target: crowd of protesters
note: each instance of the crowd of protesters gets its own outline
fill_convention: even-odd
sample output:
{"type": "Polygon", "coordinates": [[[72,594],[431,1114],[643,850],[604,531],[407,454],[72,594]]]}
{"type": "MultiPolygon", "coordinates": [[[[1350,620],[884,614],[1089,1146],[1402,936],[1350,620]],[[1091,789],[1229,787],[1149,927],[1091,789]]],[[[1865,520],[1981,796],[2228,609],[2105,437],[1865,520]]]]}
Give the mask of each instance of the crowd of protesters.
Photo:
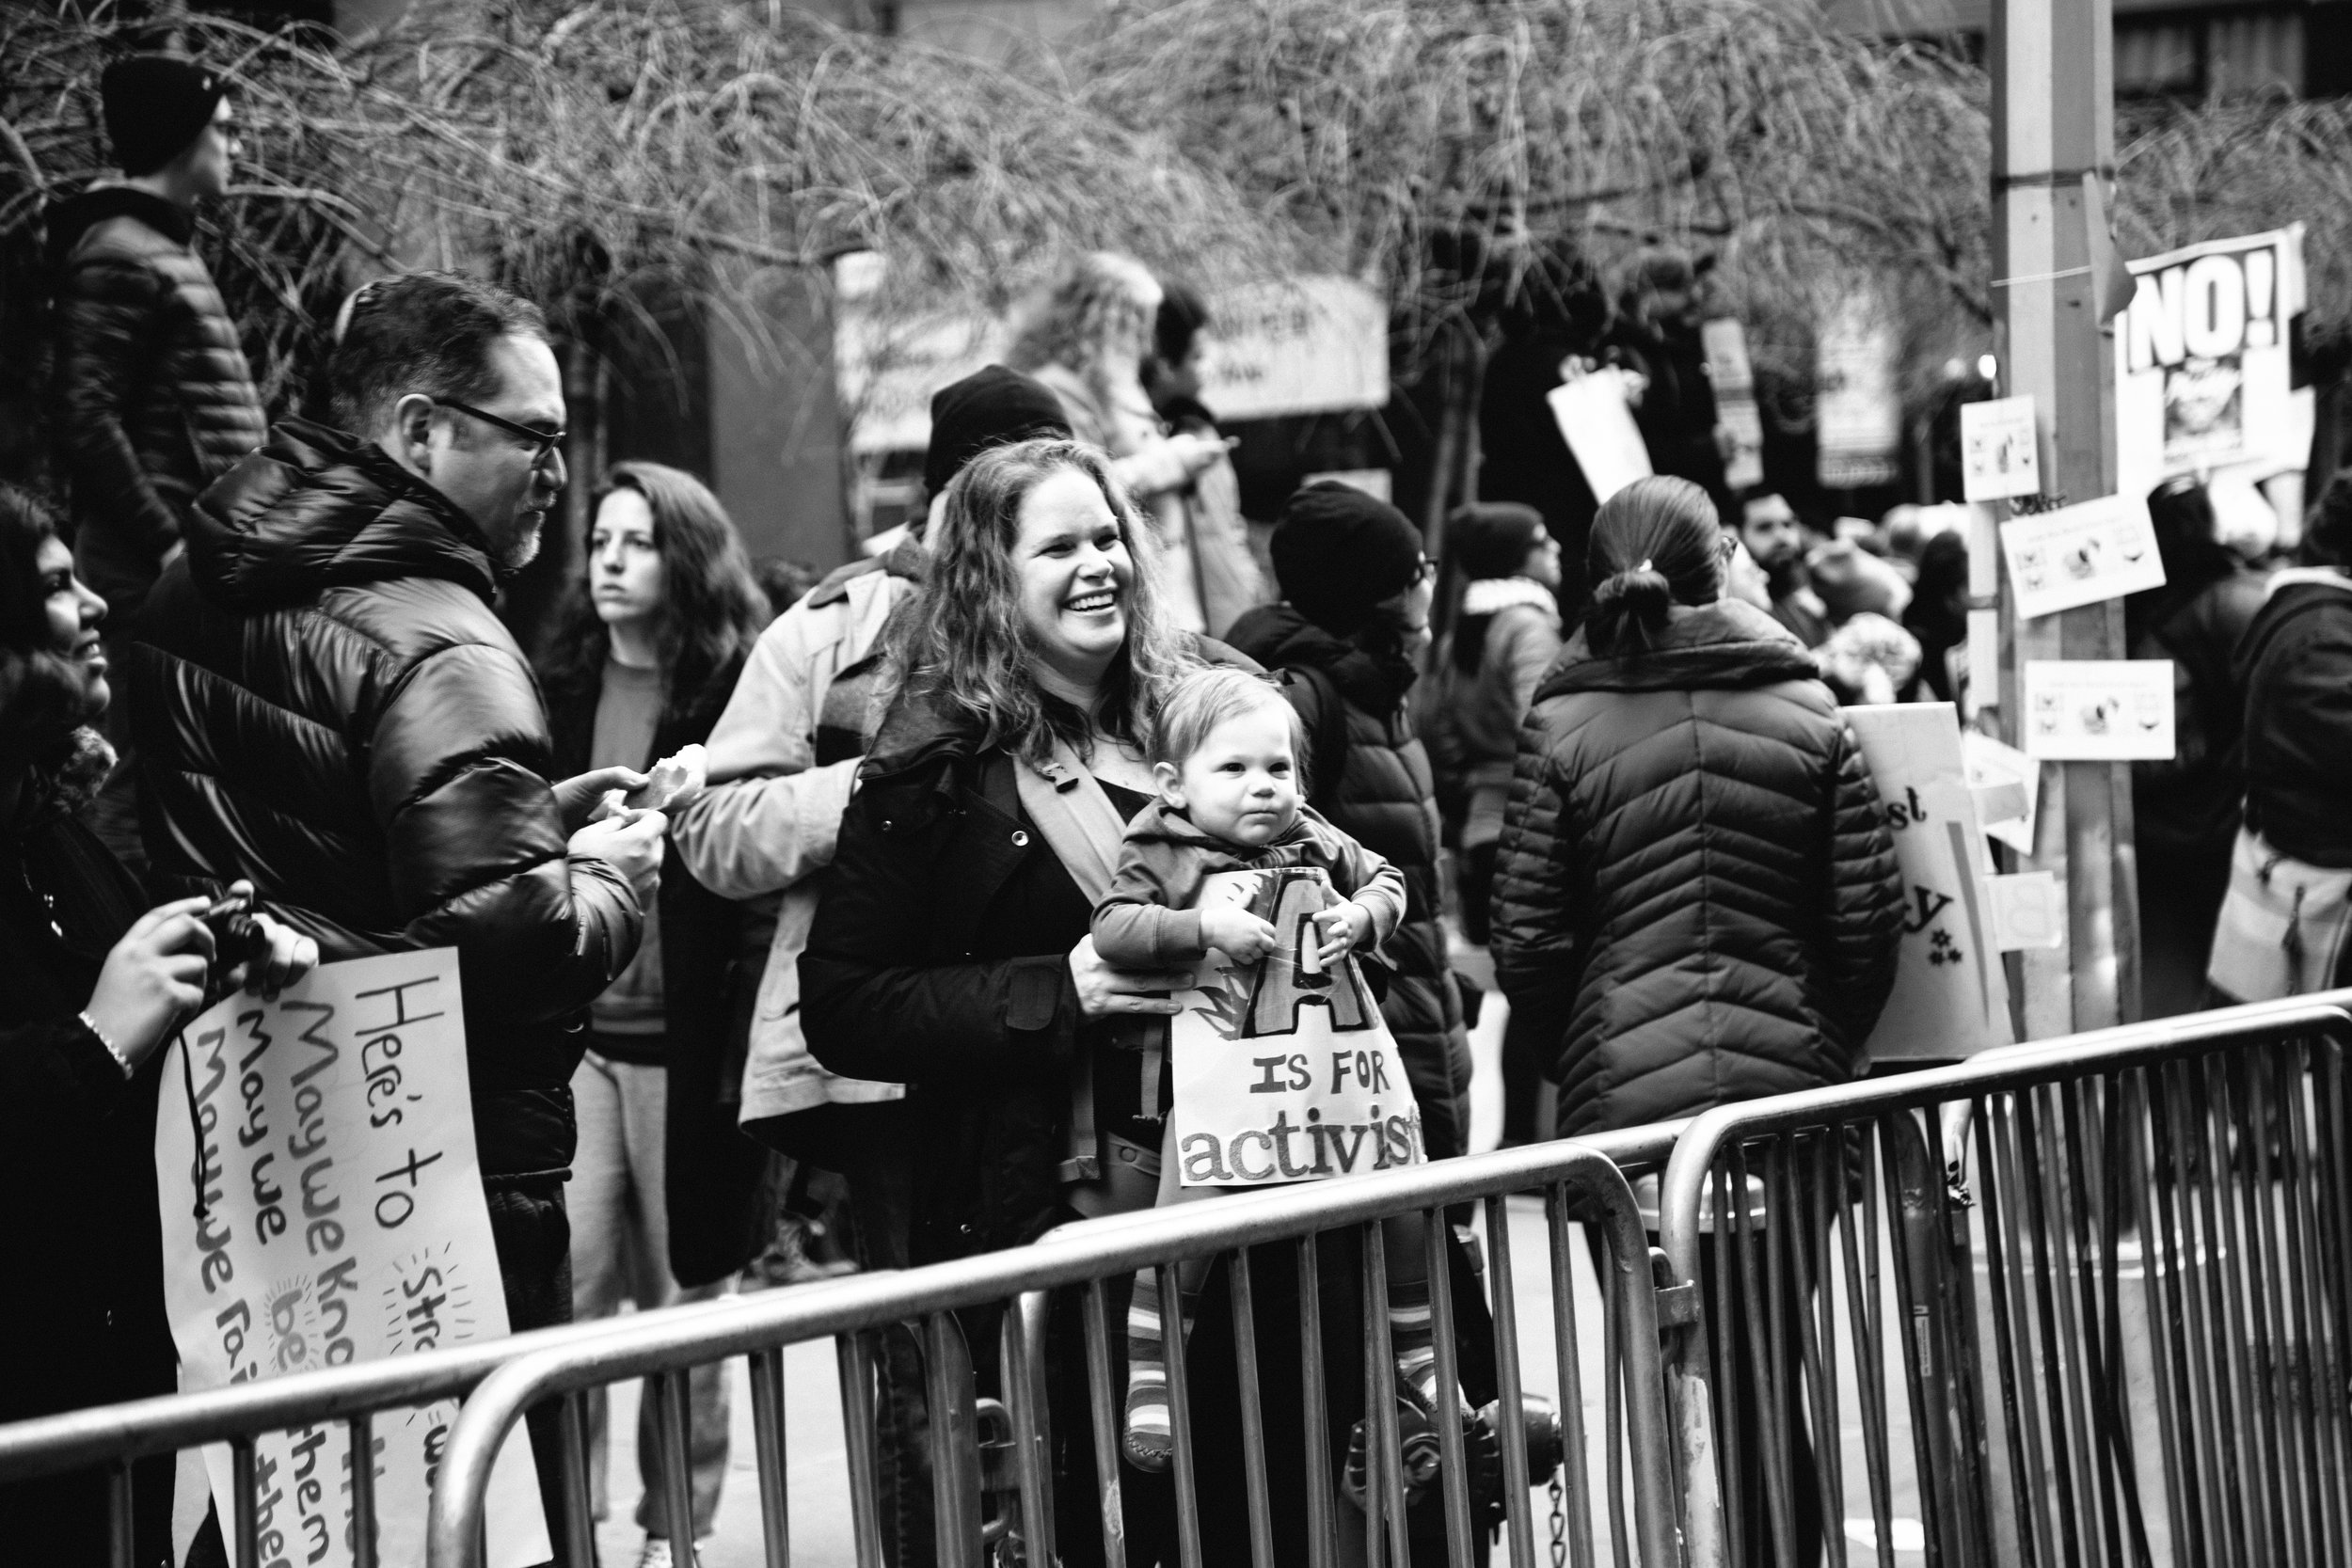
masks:
{"type": "MultiPolygon", "coordinates": [[[[526,651],[498,613],[566,485],[564,387],[540,310],[491,283],[439,271],[374,279],[344,300],[325,372],[330,420],[265,420],[231,322],[191,240],[194,207],[228,186],[232,102],[200,65],[144,55],[109,68],[102,95],[120,173],[51,211],[62,503],[0,491],[0,1159],[53,1290],[8,1295],[11,1342],[50,1347],[0,1371],[0,1420],[171,1390],[151,1150],[162,1042],[207,996],[290,985],[318,963],[421,946],[459,953],[474,1136],[514,1329],[722,1294],[774,1238],[780,1185],[823,1194],[857,1267],[896,1269],[1028,1244],[1059,1224],[1171,1202],[1166,1055],[1135,1044],[1207,947],[1250,950],[1264,933],[1185,908],[1207,868],[1313,863],[1338,885],[1327,958],[1371,965],[1432,1159],[1469,1151],[1474,951],[1507,1006],[1505,1137],[1517,1142],[1630,1126],[1854,1076],[1892,980],[1901,899],[1890,839],[1840,703],[1953,698],[1965,688],[1966,544],[1946,513],[1809,522],[1776,490],[1729,494],[1688,260],[1646,252],[1613,309],[1564,267],[1534,270],[1488,390],[1486,500],[1447,520],[1442,580],[1422,531],[1386,500],[1330,481],[1296,490],[1255,551],[1224,440],[1198,393],[1201,301],[1121,256],[1079,257],[1022,322],[1008,356],[933,399],[925,516],[887,548],[772,603],[722,504],[694,475],[640,461],[594,476],[584,565],[548,644],[526,651]],[[1578,346],[1638,371],[1654,476],[1597,502],[1554,430],[1522,418],[1578,346]],[[208,918],[227,893],[252,904],[232,951],[208,918]]],[[[2156,498],[2168,584],[2126,605],[2132,644],[2181,671],[2181,755],[2137,779],[2143,876],[2170,901],[2149,943],[2201,960],[2246,832],[2318,868],[2352,866],[2333,793],[2352,641],[2352,488],[2340,480],[2319,507],[2305,569],[2262,583],[2190,486],[2156,498]]],[[[1169,1302],[1119,1281],[1121,1486],[1132,1561],[1176,1560],[1158,1343],[1187,1334],[1199,1487],[1243,1490],[1233,1303],[1214,1271],[1169,1302]]],[[[935,1535],[923,1344],[883,1335],[877,1394],[884,1553],[899,1568],[930,1560],[935,1535]]],[[[1064,1552],[1089,1560],[1097,1474],[1079,1314],[1061,1302],[1046,1335],[1064,1552]]],[[[45,1563],[104,1557],[103,1481],[0,1489],[0,1540],[45,1563]]],[[[1306,1560],[1300,1367],[1284,1354],[1260,1361],[1277,1560],[1306,1560]]],[[[1364,1418],[1359,1262],[1338,1238],[1322,1251],[1327,1417],[1341,1433],[1364,1418]]],[[[728,1460],[725,1379],[712,1367],[689,1388],[692,1533],[709,1533],[728,1460]]],[[[1422,1246],[1396,1241],[1389,1305],[1406,1398],[1434,1410],[1422,1246]]],[[[1254,1265],[1259,1342],[1295,1335],[1303,1281],[1283,1248],[1254,1265]]],[[[168,1561],[171,1477],[140,1467],[134,1561],[168,1561]]],[[[1490,1323],[1458,1292],[1462,1394],[1491,1400],[1490,1323]]],[[[651,1440],[640,1442],[645,1562],[669,1561],[651,1440]]],[[[1214,1508],[1201,1518],[1204,1560],[1242,1560],[1247,1517],[1214,1508]]],[[[553,1414],[532,1416],[559,1555],[553,1414]]],[[[589,1418],[596,1513],[607,1509],[602,1405],[589,1418]]],[[[988,1384],[997,1338],[976,1315],[967,1352],[988,1384]]]]}

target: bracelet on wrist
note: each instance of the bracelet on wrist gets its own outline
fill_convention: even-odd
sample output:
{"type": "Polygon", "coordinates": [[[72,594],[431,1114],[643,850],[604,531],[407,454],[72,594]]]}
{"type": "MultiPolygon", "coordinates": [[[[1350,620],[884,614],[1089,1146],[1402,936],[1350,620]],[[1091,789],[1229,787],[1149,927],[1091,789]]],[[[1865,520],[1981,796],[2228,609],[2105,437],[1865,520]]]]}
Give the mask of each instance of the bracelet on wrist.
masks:
{"type": "Polygon", "coordinates": [[[115,1061],[121,1069],[126,1079],[135,1074],[135,1065],[110,1037],[98,1026],[87,1011],[84,1010],[77,1015],[79,1022],[115,1061]]]}

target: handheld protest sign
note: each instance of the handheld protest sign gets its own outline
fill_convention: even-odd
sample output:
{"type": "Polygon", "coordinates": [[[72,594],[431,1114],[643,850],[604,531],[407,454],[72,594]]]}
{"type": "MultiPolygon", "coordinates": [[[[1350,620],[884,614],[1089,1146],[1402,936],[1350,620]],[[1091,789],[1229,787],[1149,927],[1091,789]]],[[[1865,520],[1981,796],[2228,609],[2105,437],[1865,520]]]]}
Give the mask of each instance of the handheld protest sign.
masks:
{"type": "MultiPolygon", "coordinates": [[[[474,1144],[456,951],[434,948],[322,966],[273,1000],[238,992],[199,1015],[168,1046],[155,1142],[167,1309],[185,1392],[504,1336],[511,1330],[474,1144]]],[[[261,1437],[254,1447],[262,1561],[351,1564],[349,1428],[341,1421],[261,1437]]],[[[374,1426],[379,1561],[421,1564],[430,1482],[458,1413],[454,1401],[380,1417],[374,1426]]],[[[527,1433],[519,1427],[497,1457],[486,1515],[489,1568],[521,1568],[551,1555],[527,1433]]],[[[207,1448],[203,1458],[222,1519],[238,1513],[229,1449],[207,1448]]]]}
{"type": "Polygon", "coordinates": [[[1896,984],[1867,1044],[1871,1059],[1952,1060],[2013,1041],[2006,978],[1983,885],[1993,870],[1969,785],[1956,712],[1949,704],[1914,704],[1844,708],[1873,778],[1894,845],[1905,895],[1896,984]]]}
{"type": "Polygon", "coordinates": [[[1327,969],[1314,961],[1324,935],[1312,916],[1341,902],[1319,867],[1286,867],[1270,870],[1217,873],[1206,878],[1200,902],[1241,904],[1277,927],[1276,949],[1261,963],[1242,963],[1215,949],[1194,969],[1189,986],[1176,992],[1181,1010],[1170,1022],[1174,1146],[1182,1186],[1244,1188],[1325,1179],[1426,1162],[1420,1115],[1398,1049],[1353,954],[1327,969]]]}

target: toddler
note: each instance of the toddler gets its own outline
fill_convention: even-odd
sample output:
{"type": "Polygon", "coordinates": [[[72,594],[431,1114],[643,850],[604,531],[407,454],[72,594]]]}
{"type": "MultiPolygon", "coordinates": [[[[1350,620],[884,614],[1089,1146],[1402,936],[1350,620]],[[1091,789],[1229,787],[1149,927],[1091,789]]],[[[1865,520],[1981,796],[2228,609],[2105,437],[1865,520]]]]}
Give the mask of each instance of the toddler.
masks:
{"type": "MultiPolygon", "coordinates": [[[[1339,970],[1353,951],[1370,950],[1394,931],[1406,910],[1405,886],[1399,871],[1303,803],[1297,771],[1305,738],[1295,711],[1265,678],[1236,670],[1210,668],[1181,681],[1155,723],[1151,756],[1161,796],[1128,825],[1111,891],[1093,913],[1092,935],[1100,956],[1120,968],[1168,969],[1196,965],[1213,947],[1241,964],[1261,962],[1277,949],[1278,927],[1241,904],[1200,901],[1211,874],[1299,866],[1320,867],[1343,901],[1311,917],[1323,934],[1314,968],[1339,970]]],[[[1156,1271],[1139,1271],[1128,1318],[1129,1376],[1122,1447],[1130,1462],[1146,1470],[1165,1470],[1172,1455],[1156,1271]]],[[[1426,1402],[1434,1399],[1435,1366],[1422,1219],[1387,1221],[1390,1320],[1403,1386],[1426,1402]]],[[[1162,1205],[1216,1196],[1220,1189],[1181,1186],[1174,1148],[1164,1140],[1157,1202],[1162,1205]]],[[[1184,1265],[1178,1332],[1206,1271],[1205,1259],[1184,1265]]]]}

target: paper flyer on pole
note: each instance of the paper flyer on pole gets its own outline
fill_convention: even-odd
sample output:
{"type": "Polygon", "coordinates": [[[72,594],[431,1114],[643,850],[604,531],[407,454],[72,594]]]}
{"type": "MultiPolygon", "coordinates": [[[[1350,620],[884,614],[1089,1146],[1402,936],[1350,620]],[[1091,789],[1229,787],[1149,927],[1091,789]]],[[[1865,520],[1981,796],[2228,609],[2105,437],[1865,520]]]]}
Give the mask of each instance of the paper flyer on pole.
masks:
{"type": "Polygon", "coordinates": [[[2108,761],[2170,759],[2175,752],[2174,665],[2171,660],[2028,660],[2024,666],[2023,684],[2026,716],[2025,750],[2028,755],[2048,760],[2108,761]]]}
{"type": "Polygon", "coordinates": [[[2020,618],[2030,619],[2164,585],[2165,575],[2147,503],[2139,495],[2118,495],[2011,519],[2000,524],[2000,536],[2020,618]]]}
{"type": "MultiPolygon", "coordinates": [[[[239,992],[202,1013],[169,1045],[155,1137],[167,1306],[185,1390],[198,1390],[505,1336],[510,1330],[473,1140],[456,952],[437,948],[324,965],[272,1002],[239,992]]],[[[335,1421],[259,1440],[255,1458],[261,1564],[351,1564],[349,1428],[335,1421]]],[[[375,1418],[373,1467],[381,1563],[396,1568],[423,1564],[428,1491],[456,1418],[455,1402],[375,1418]]],[[[546,1561],[550,1551],[527,1434],[518,1427],[495,1462],[487,1513],[488,1563],[508,1568],[546,1561]]],[[[221,1519],[236,1517],[229,1449],[219,1445],[204,1454],[221,1519]]]]}
{"type": "Polygon", "coordinates": [[[2034,401],[2029,394],[1967,404],[1960,408],[1963,499],[1975,502],[2035,495],[2041,491],[2034,401]]]}
{"type": "Polygon", "coordinates": [[[1175,1147],[1183,1186],[1244,1188],[1325,1179],[1426,1162],[1420,1113],[1395,1042],[1353,956],[1326,970],[1313,961],[1321,938],[1310,916],[1340,901],[1321,868],[1215,873],[1204,880],[1200,907],[1224,902],[1245,905],[1278,928],[1276,950],[1258,964],[1242,964],[1213,949],[1176,995],[1182,1010],[1169,1022],[1175,1147]]]}
{"type": "Polygon", "coordinates": [[[1896,984],[1868,1044],[1872,1060],[1958,1058],[2013,1041],[2006,984],[1983,883],[1993,871],[1969,789],[1956,712],[1949,703],[1856,706],[1844,709],[1868,765],[1892,834],[1904,886],[1903,930],[1896,984]]]}
{"type": "Polygon", "coordinates": [[[1603,502],[1629,483],[1652,474],[1646,446],[1631,415],[1626,372],[1611,366],[1572,378],[1546,395],[1553,417],[1597,499],[1603,502]]]}
{"type": "Polygon", "coordinates": [[[2305,467],[2311,435],[2293,401],[2290,360],[2291,323],[2306,308],[2301,225],[2283,230],[2198,245],[2129,262],[2137,288],[2114,332],[2118,492],[2143,496],[2167,477],[2247,464],[2278,470],[2305,467]]]}

